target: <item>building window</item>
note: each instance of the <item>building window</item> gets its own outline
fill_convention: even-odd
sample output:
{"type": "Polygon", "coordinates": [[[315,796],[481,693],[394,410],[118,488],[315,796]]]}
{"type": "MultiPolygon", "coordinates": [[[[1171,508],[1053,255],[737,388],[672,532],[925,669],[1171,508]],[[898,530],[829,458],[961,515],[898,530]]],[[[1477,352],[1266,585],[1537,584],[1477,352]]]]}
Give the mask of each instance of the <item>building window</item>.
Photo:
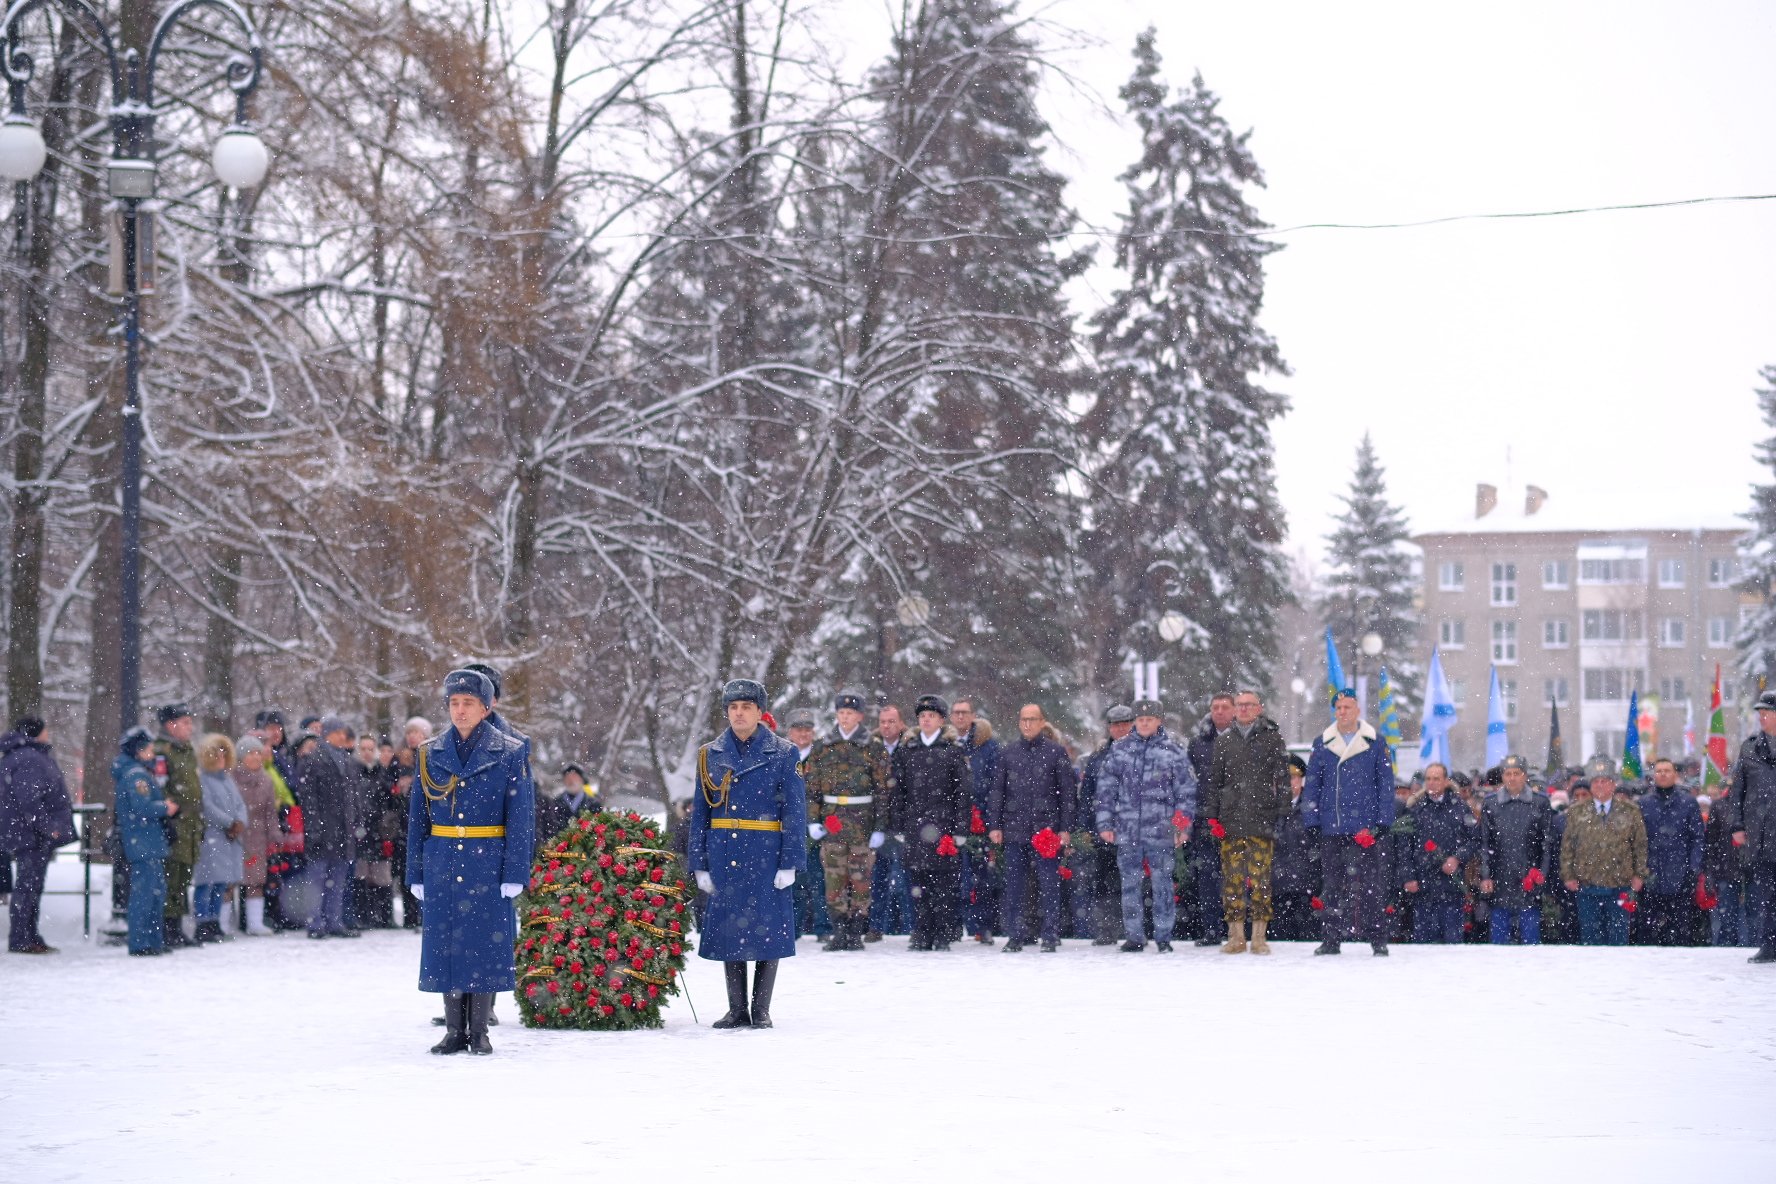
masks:
{"type": "Polygon", "coordinates": [[[1713,617],[1708,619],[1707,626],[1707,644],[1709,648],[1728,648],[1731,643],[1731,634],[1728,617],[1713,617]]]}
{"type": "Polygon", "coordinates": [[[1711,588],[1727,588],[1738,580],[1738,565],[1735,559],[1718,557],[1708,559],[1707,583],[1711,588]]]}
{"type": "Polygon", "coordinates": [[[1465,588],[1464,566],[1459,562],[1444,562],[1439,565],[1439,591],[1461,591],[1465,588]]]}
{"type": "Polygon", "coordinates": [[[1631,692],[1642,690],[1642,671],[1638,669],[1604,668],[1584,669],[1582,687],[1584,700],[1592,702],[1608,702],[1626,700],[1631,692]]]}
{"type": "Polygon", "coordinates": [[[1559,706],[1567,706],[1569,702],[1569,686],[1567,678],[1551,678],[1544,681],[1544,702],[1559,706]]]}
{"type": "Polygon", "coordinates": [[[1568,648],[1570,644],[1569,620],[1563,618],[1543,620],[1543,648],[1548,649],[1568,648]]]}
{"type": "Polygon", "coordinates": [[[1688,698],[1685,680],[1680,677],[1667,677],[1660,680],[1660,694],[1661,700],[1668,704],[1687,702],[1688,698]]]}
{"type": "Polygon", "coordinates": [[[1637,611],[1606,609],[1587,609],[1581,613],[1581,637],[1586,642],[1610,641],[1638,641],[1643,639],[1641,614],[1637,611]]]}
{"type": "Polygon", "coordinates": [[[1450,679],[1451,698],[1458,707],[1465,702],[1465,682],[1458,679],[1450,679]]]}
{"type": "Polygon", "coordinates": [[[1516,567],[1515,563],[1493,563],[1491,567],[1490,602],[1493,606],[1510,606],[1517,604],[1516,567]]]}
{"type": "Polygon", "coordinates": [[[1581,559],[1579,577],[1581,584],[1609,584],[1640,583],[1644,581],[1644,559],[1581,559]]]}
{"type": "Polygon", "coordinates": [[[1443,648],[1458,650],[1465,647],[1465,621],[1461,619],[1446,619],[1440,622],[1439,632],[1440,644],[1443,648]]]}
{"type": "Polygon", "coordinates": [[[1685,621],[1681,618],[1662,618],[1659,623],[1659,646],[1667,648],[1679,648],[1685,645],[1685,621]]]}
{"type": "Polygon", "coordinates": [[[1570,567],[1567,561],[1546,561],[1542,568],[1542,586],[1546,589],[1567,589],[1570,585],[1570,567]]]}
{"type": "Polygon", "coordinates": [[[1495,620],[1491,626],[1492,662],[1500,664],[1514,664],[1517,660],[1517,625],[1515,621],[1495,620]]]}
{"type": "Polygon", "coordinates": [[[1658,585],[1662,588],[1683,588],[1685,584],[1685,573],[1683,559],[1664,559],[1659,561],[1658,572],[1658,585]]]}
{"type": "Polygon", "coordinates": [[[1501,680],[1501,694],[1507,722],[1517,722],[1519,709],[1517,683],[1513,680],[1501,680]]]}
{"type": "Polygon", "coordinates": [[[1592,755],[1602,755],[1617,759],[1625,748],[1625,732],[1621,730],[1600,730],[1593,733],[1596,746],[1592,755]]]}

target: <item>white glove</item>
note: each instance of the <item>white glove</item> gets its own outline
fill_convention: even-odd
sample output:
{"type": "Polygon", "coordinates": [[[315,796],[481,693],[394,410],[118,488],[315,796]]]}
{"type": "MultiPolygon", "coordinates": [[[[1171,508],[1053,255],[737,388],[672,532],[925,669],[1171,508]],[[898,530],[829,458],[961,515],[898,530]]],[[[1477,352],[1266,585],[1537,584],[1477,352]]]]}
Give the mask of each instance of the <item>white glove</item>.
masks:
{"type": "Polygon", "coordinates": [[[794,869],[781,869],[776,872],[774,879],[774,887],[779,890],[786,889],[792,886],[796,878],[796,873],[794,869]]]}
{"type": "Polygon", "coordinates": [[[503,883],[500,886],[501,896],[508,899],[514,898],[524,890],[525,885],[521,884],[503,883]]]}
{"type": "Polygon", "coordinates": [[[694,873],[695,882],[699,890],[706,894],[714,894],[714,882],[709,872],[700,870],[694,873]]]}
{"type": "Polygon", "coordinates": [[[424,901],[425,891],[423,883],[417,883],[409,887],[408,891],[416,900],[424,901]]]}
{"type": "Polygon", "coordinates": [[[872,833],[869,839],[868,844],[869,848],[873,850],[881,847],[886,842],[886,836],[884,832],[878,831],[872,833]]]}
{"type": "Polygon", "coordinates": [[[807,828],[810,839],[817,841],[822,839],[826,836],[827,832],[824,826],[819,823],[810,823],[807,828]]]}

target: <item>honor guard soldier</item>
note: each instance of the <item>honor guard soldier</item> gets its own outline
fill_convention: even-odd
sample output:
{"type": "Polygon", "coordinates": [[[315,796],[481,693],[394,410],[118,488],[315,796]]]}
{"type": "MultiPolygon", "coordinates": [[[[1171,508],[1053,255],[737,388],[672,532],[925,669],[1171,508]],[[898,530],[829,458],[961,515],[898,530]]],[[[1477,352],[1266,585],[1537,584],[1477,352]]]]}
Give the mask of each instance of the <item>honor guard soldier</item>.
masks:
{"type": "Polygon", "coordinates": [[[876,852],[885,842],[884,828],[890,787],[890,760],[885,744],[863,726],[863,695],[858,691],[841,691],[835,700],[836,728],[816,743],[802,766],[808,794],[809,836],[819,841],[826,896],[835,932],[823,948],[835,951],[861,951],[868,926],[872,874],[876,852]]]}
{"type": "Polygon", "coordinates": [[[407,881],[412,895],[426,903],[419,990],[444,993],[446,1036],[430,1051],[444,1056],[465,1050],[482,1056],[492,1052],[486,1032],[495,992],[515,990],[514,946],[516,923],[513,900],[528,883],[534,845],[535,793],[524,744],[490,722],[494,696],[492,681],[479,672],[464,669],[451,672],[443,686],[452,727],[416,751],[416,781],[409,808],[407,881]]]}
{"type": "Polygon", "coordinates": [[[779,959],[795,954],[793,883],[805,862],[806,799],[795,747],[759,724],[769,705],[764,686],[743,678],[725,684],[722,699],[730,727],[698,751],[698,777],[687,843],[688,862],[698,886],[709,898],[697,951],[702,958],[724,962],[729,1009],[715,1028],[771,1028],[770,1003],[779,959]],[[746,962],[757,963],[749,1005],[746,962]]]}

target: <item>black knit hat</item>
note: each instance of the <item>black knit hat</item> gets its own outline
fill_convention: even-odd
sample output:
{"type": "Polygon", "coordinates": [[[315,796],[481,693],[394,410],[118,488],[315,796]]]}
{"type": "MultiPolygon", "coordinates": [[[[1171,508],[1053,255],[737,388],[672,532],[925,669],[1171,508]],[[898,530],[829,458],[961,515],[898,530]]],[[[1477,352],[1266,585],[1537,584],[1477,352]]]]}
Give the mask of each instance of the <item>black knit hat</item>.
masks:
{"type": "Polygon", "coordinates": [[[947,719],[949,709],[947,703],[938,696],[927,694],[919,697],[915,705],[914,712],[916,718],[919,713],[932,710],[947,719]]]}

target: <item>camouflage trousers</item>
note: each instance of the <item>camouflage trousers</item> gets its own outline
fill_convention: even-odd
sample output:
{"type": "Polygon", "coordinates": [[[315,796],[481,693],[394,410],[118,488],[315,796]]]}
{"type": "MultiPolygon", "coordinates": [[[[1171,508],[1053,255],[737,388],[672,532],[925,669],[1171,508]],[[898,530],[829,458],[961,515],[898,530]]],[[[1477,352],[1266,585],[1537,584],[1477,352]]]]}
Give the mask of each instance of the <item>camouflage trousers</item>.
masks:
{"type": "Polygon", "coordinates": [[[1221,844],[1222,896],[1224,918],[1229,925],[1239,925],[1247,921],[1269,923],[1273,916],[1271,881],[1274,846],[1273,841],[1265,838],[1248,837],[1223,840],[1221,844]]]}
{"type": "Polygon", "coordinates": [[[821,863],[824,873],[828,908],[835,921],[842,917],[866,919],[870,906],[872,878],[876,852],[868,846],[868,837],[866,833],[853,840],[845,840],[829,834],[819,845],[821,863]]]}

